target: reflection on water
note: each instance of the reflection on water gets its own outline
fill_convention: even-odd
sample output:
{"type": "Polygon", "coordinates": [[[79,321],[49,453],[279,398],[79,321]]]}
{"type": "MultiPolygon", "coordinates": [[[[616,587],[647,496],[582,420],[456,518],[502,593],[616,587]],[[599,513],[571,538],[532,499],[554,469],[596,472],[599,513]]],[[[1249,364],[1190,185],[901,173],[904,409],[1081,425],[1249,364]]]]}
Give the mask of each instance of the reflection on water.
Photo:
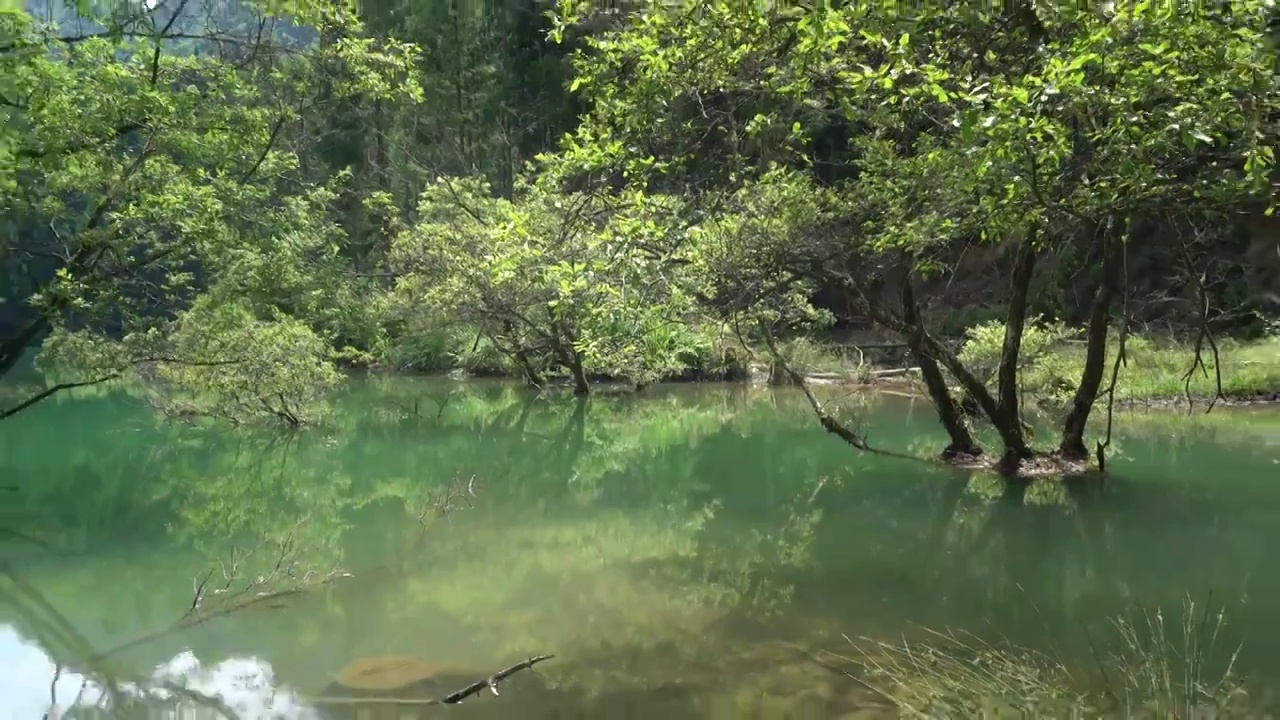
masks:
{"type": "MultiPolygon", "coordinates": [[[[112,393],[39,406],[0,434],[0,468],[22,491],[0,511],[0,557],[22,581],[0,600],[0,716],[37,717],[51,706],[99,702],[103,677],[114,676],[123,692],[146,686],[171,705],[182,688],[214,696],[245,717],[374,717],[425,716],[441,707],[424,704],[533,654],[554,653],[556,658],[452,709],[466,716],[577,717],[833,717],[880,708],[880,701],[833,667],[821,650],[846,651],[848,637],[891,638],[949,626],[1082,658],[1101,649],[1081,643],[1133,605],[1179,607],[1187,596],[1226,604],[1234,631],[1248,640],[1238,666],[1262,684],[1280,681],[1280,626],[1271,610],[1280,590],[1269,556],[1280,537],[1275,416],[1129,417],[1110,481],[1012,486],[921,463],[858,455],[818,429],[802,399],[789,392],[716,387],[675,387],[588,400],[540,397],[498,384],[379,378],[352,384],[330,428],[286,436],[157,422],[141,403],[112,393]]],[[[927,454],[944,445],[929,407],[894,398],[844,397],[870,421],[878,445],[927,454]]]]}
{"type": "MultiPolygon", "coordinates": [[[[164,688],[174,687],[219,700],[226,708],[243,718],[265,718],[274,717],[307,720],[321,717],[285,687],[277,686],[270,666],[257,658],[230,658],[206,669],[191,652],[184,652],[156,668],[143,682],[125,684],[116,690],[125,695],[136,695],[144,689],[168,709],[180,706],[187,718],[222,718],[217,709],[164,688]]],[[[108,703],[108,693],[104,686],[78,673],[61,669],[35,644],[24,638],[10,625],[0,628],[0,694],[13,718],[79,718],[106,717],[106,713],[94,711],[108,703]],[[43,688],[43,694],[34,691],[43,688]]]]}

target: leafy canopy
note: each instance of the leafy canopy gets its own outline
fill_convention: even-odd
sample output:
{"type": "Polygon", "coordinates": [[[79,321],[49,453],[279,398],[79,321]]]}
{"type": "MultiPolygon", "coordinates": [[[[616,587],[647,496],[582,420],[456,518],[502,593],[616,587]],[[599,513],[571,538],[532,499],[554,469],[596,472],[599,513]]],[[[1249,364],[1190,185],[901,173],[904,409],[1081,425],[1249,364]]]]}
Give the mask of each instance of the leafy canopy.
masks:
{"type": "Polygon", "coordinates": [[[25,346],[45,331],[52,332],[41,358],[46,364],[73,369],[89,381],[145,367],[163,366],[157,376],[241,417],[251,408],[302,418],[303,399],[333,379],[333,345],[347,321],[332,290],[341,272],[338,249],[345,236],[330,207],[344,175],[317,178],[300,167],[305,145],[290,141],[307,112],[344,98],[421,98],[413,73],[414,47],[365,37],[353,13],[344,4],[318,2],[304,8],[322,39],[300,43],[297,28],[260,33],[250,10],[218,27],[219,18],[164,15],[169,10],[123,7],[95,17],[108,31],[70,38],[21,14],[9,14],[14,34],[0,54],[6,122],[0,134],[1,204],[21,219],[20,231],[3,240],[0,257],[15,285],[28,291],[27,325],[3,340],[3,371],[9,370],[25,346]],[[264,368],[264,357],[281,361],[275,368],[264,368]]]}

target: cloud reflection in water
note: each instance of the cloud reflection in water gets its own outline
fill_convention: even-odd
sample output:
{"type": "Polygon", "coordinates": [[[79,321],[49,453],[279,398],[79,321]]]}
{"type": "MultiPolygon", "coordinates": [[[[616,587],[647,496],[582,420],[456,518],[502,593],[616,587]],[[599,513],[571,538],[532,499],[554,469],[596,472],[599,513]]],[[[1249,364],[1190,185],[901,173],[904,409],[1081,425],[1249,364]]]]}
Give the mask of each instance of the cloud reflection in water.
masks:
{"type": "MultiPolygon", "coordinates": [[[[51,720],[67,717],[93,717],[84,711],[104,700],[102,688],[78,673],[65,670],[54,681],[56,665],[37,644],[24,638],[10,626],[0,625],[0,717],[26,720],[46,716],[51,720]],[[68,706],[77,702],[77,709],[69,711],[68,706]],[[56,704],[50,712],[51,694],[56,704]]],[[[242,718],[285,720],[319,720],[321,716],[301,701],[295,693],[277,686],[271,666],[258,658],[230,658],[207,668],[188,650],[153,670],[151,682],[167,682],[219,700],[242,718]]],[[[148,688],[156,698],[172,696],[163,690],[148,688]]],[[[210,709],[196,716],[218,717],[216,713],[210,709]]],[[[126,692],[131,688],[124,684],[121,689],[126,692]]],[[[175,710],[171,716],[178,717],[179,711],[175,710]]],[[[181,716],[189,717],[189,710],[181,716]]]]}

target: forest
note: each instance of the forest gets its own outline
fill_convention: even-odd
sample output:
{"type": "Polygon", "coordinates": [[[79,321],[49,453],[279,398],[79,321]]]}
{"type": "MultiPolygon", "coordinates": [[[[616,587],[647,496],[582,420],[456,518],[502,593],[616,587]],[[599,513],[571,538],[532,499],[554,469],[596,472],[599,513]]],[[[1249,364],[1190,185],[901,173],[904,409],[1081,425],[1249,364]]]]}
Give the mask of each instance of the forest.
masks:
{"type": "Polygon", "coordinates": [[[808,388],[800,349],[851,332],[900,342],[949,439],[942,456],[961,463],[989,457],[1010,471],[1044,456],[1105,466],[1105,440],[1086,445],[1086,432],[1145,358],[1176,357],[1172,395],[1202,404],[1273,396],[1280,387],[1280,223],[1272,216],[1280,97],[1271,3],[1256,0],[1179,10],[1154,1],[1100,6],[1017,2],[987,9],[943,4],[907,13],[859,3],[772,7],[717,1],[601,8],[574,0],[459,0],[388,7],[323,0],[296,3],[165,0],[142,3],[52,3],[0,10],[0,198],[6,219],[0,237],[0,375],[19,376],[32,355],[48,381],[0,395],[4,420],[64,390],[121,379],[146,385],[153,405],[176,416],[299,425],[323,422],[328,391],[357,369],[506,376],[584,396],[604,382],[636,389],[672,380],[742,380],[757,361],[805,389],[821,424],[855,447],[876,452],[854,422],[828,410],[808,388]],[[1057,408],[1057,436],[1037,445],[1024,418],[1028,394],[1057,408]]]}

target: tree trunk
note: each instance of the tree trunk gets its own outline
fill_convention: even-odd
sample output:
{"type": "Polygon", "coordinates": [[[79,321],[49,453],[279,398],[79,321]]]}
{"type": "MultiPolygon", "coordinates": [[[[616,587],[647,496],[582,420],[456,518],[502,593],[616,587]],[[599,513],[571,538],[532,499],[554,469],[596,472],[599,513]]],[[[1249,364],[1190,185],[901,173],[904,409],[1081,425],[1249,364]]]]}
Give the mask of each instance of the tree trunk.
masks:
{"type": "Polygon", "coordinates": [[[570,352],[567,364],[570,370],[574,383],[574,395],[580,397],[587,397],[590,393],[590,385],[587,378],[580,358],[576,352],[570,352]]]}
{"type": "Polygon", "coordinates": [[[525,376],[527,382],[534,387],[542,387],[544,383],[542,378],[536,369],[519,339],[514,324],[509,320],[503,320],[504,330],[511,339],[511,350],[510,355],[525,376]]]}
{"type": "Polygon", "coordinates": [[[551,323],[554,349],[562,364],[569,369],[574,383],[574,396],[585,397],[590,394],[590,385],[583,366],[581,357],[576,348],[576,336],[558,319],[553,319],[551,323]]]}
{"type": "Polygon", "coordinates": [[[1089,456],[1084,441],[1084,434],[1089,417],[1098,395],[1105,372],[1110,310],[1117,287],[1117,268],[1123,241],[1108,229],[1104,237],[1102,273],[1091,304],[1088,324],[1086,357],[1079,384],[1073,398],[1071,408],[1064,422],[1059,451],[1066,458],[1082,460],[1089,456]]]}
{"type": "MultiPolygon", "coordinates": [[[[1006,434],[1004,424],[999,421],[1001,415],[998,403],[983,382],[973,375],[954,353],[933,337],[921,323],[916,330],[923,354],[927,354],[936,359],[938,363],[952,373],[963,389],[979,406],[983,412],[994,424],[1006,446],[1010,446],[1011,440],[1006,434]]],[[[912,329],[901,319],[886,311],[878,304],[864,299],[863,309],[869,317],[906,337],[912,335],[912,329]]]]}
{"type": "Polygon", "coordinates": [[[1018,399],[1018,375],[1021,344],[1025,328],[1029,289],[1035,266],[1036,256],[1034,245],[1038,232],[1033,228],[1018,247],[1012,278],[1012,285],[1008,303],[1006,327],[998,370],[997,390],[999,418],[991,418],[997,425],[1005,444],[1003,464],[1014,468],[1020,460],[1032,456],[1025,440],[1018,399]]]}
{"type": "Polygon", "coordinates": [[[17,364],[20,359],[35,341],[49,326],[47,315],[43,314],[29,322],[23,329],[13,336],[0,339],[0,379],[8,374],[17,364]]]}
{"type": "Polygon", "coordinates": [[[925,349],[923,325],[910,276],[906,275],[901,291],[903,317],[909,331],[906,338],[909,349],[918,362],[923,380],[941,422],[949,436],[950,443],[941,454],[945,459],[965,455],[975,456],[982,454],[982,449],[973,439],[960,408],[951,394],[936,358],[925,349]]]}
{"type": "MultiPolygon", "coordinates": [[[[924,352],[932,356],[956,378],[965,392],[971,396],[994,425],[1006,448],[1026,448],[1020,424],[1015,424],[1012,428],[1005,422],[998,402],[981,380],[975,377],[953,352],[931,336],[921,323],[917,331],[924,352]]],[[[913,332],[902,319],[893,313],[885,311],[882,306],[866,297],[859,286],[845,275],[834,275],[860,299],[862,308],[870,318],[892,329],[906,337],[913,332]]]]}

